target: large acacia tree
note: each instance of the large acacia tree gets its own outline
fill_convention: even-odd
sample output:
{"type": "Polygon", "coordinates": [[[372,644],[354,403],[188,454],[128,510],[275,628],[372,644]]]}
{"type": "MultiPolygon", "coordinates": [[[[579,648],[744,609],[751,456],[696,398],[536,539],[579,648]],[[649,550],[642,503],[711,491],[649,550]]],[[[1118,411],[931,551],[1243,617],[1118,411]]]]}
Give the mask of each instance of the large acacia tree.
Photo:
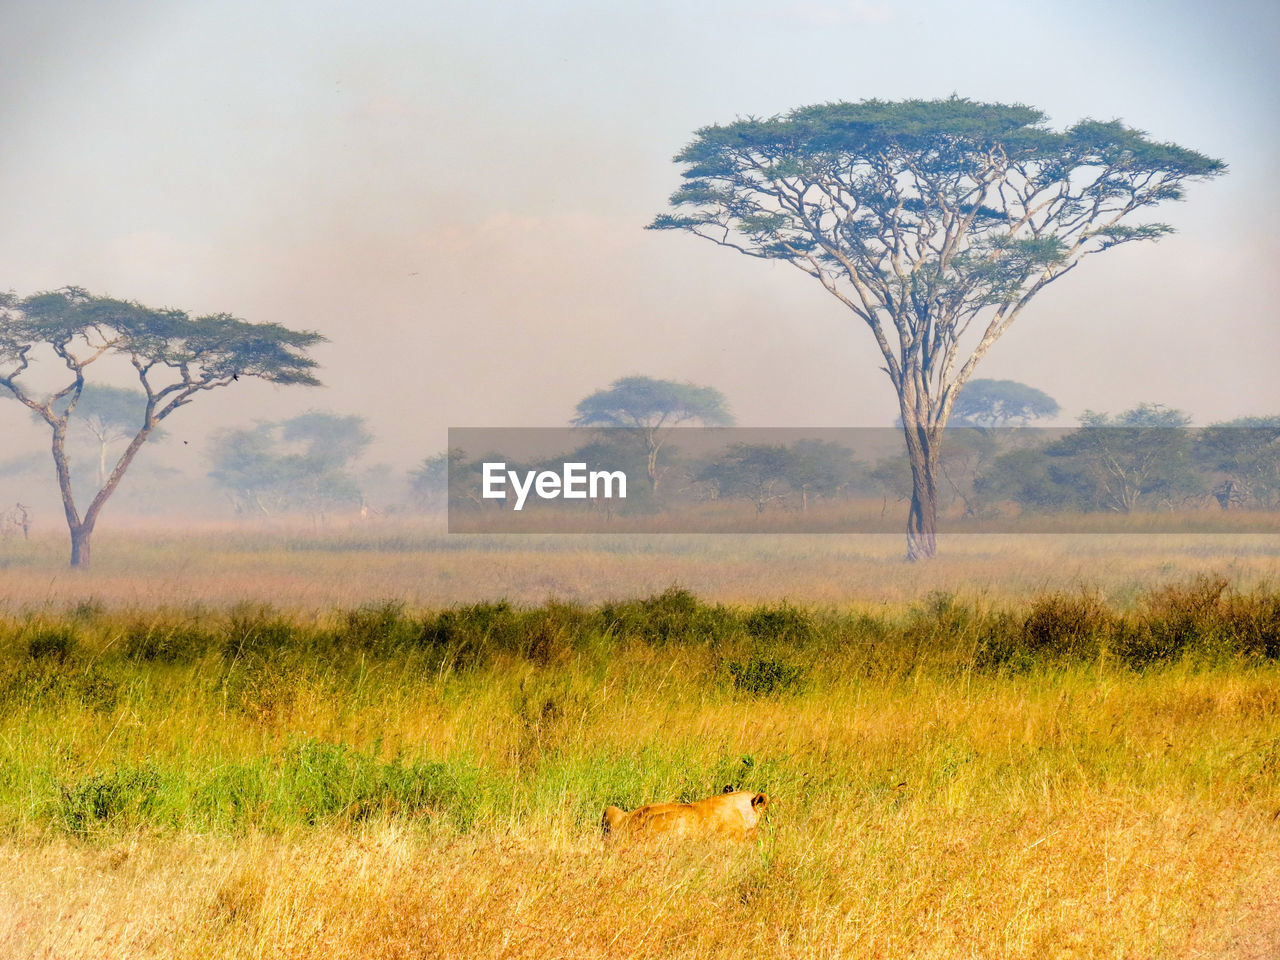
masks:
{"type": "Polygon", "coordinates": [[[0,384],[48,425],[52,436],[52,455],[70,533],[72,567],[89,565],[91,534],[102,509],[147,439],[155,434],[157,425],[200,395],[250,376],[282,384],[319,385],[308,349],[325,339],[317,333],[293,331],[275,323],[251,323],[225,313],[193,317],[178,309],[151,309],[135,302],[95,296],[80,288],[69,287],[20,299],[11,294],[0,294],[0,384]],[[91,367],[115,356],[130,365],[143,394],[130,440],[82,513],[76,504],[66,446],[68,423],[84,393],[91,367]],[[25,379],[33,365],[51,368],[59,382],[47,393],[25,379]]]}
{"type": "Polygon", "coordinates": [[[1131,242],[1154,240],[1172,231],[1166,224],[1126,222],[1162,201],[1181,199],[1185,182],[1224,173],[1225,163],[1176,145],[1157,142],[1117,121],[1084,120],[1061,132],[1048,128],[1044,113],[1026,106],[981,103],[955,98],[931,101],[833,103],[800,108],[782,116],[704,127],[674,160],[683,165],[684,186],[670,198],[676,213],[658,216],[650,228],[684,230],[749,256],[789,263],[815,279],[872,332],[899,403],[914,485],[907,530],[909,559],[935,554],[938,444],[956,400],[981,358],[1039,292],[1094,254],[1131,242]]]}

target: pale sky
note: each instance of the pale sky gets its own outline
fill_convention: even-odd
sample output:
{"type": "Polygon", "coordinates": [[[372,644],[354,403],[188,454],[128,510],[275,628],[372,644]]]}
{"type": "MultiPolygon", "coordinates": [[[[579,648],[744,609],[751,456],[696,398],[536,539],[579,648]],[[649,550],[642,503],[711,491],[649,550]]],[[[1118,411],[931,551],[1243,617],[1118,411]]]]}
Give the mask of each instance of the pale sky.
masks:
{"type": "MultiPolygon", "coordinates": [[[[0,5],[0,100],[1,288],[24,294],[74,283],[101,294],[319,331],[332,341],[317,351],[325,390],[244,384],[203,398],[169,421],[170,434],[189,439],[183,468],[202,474],[206,431],[318,408],[367,416],[380,441],[369,458],[407,467],[443,447],[447,426],[564,426],[580,398],[628,373],[692,381],[720,388],[744,426],[885,426],[897,410],[866,328],[796,269],[746,258],[684,234],[643,231],[680,181],[672,157],[700,126],[824,101],[958,96],[1039,106],[1061,127],[1087,116],[1122,121],[1228,162],[1227,177],[1189,186],[1188,199],[1157,214],[1180,231],[1157,244],[1126,246],[1090,261],[1039,296],[983,363],[977,376],[1021,379],[1058,399],[1069,423],[1085,408],[1115,412],[1146,400],[1184,409],[1199,422],[1280,411],[1277,239],[1280,15],[1274,2],[837,2],[581,3],[67,2],[0,5]]],[[[41,438],[17,403],[0,399],[0,431],[15,449],[41,438]]]]}

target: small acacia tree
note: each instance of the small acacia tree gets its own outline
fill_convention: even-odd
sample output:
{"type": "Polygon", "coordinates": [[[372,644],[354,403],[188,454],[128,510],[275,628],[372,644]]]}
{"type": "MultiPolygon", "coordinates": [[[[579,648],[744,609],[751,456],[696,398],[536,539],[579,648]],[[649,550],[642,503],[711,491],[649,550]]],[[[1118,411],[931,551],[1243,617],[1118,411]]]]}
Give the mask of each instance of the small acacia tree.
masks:
{"type": "Polygon", "coordinates": [[[721,499],[737,498],[748,500],[753,504],[757,515],[762,514],[770,502],[782,500],[789,481],[788,474],[794,464],[794,456],[788,448],[782,445],[734,443],[718,458],[704,467],[696,478],[702,482],[711,484],[721,499]]]}
{"type": "Polygon", "coordinates": [[[708,426],[728,426],[734,423],[723,394],[714,388],[641,376],[630,376],[614,381],[608,389],[596,391],[578,403],[572,425],[577,426],[625,427],[636,430],[643,442],[646,458],[646,469],[652,492],[656,492],[660,475],[658,464],[659,455],[670,428],[685,422],[696,421],[708,426]]]}
{"type": "Polygon", "coordinates": [[[194,317],[172,308],[152,309],[134,302],[94,296],[81,288],[69,287],[20,299],[11,294],[0,295],[0,384],[50,426],[52,437],[52,454],[71,540],[71,566],[88,566],[92,533],[101,510],[141,448],[162,421],[203,393],[229,385],[243,377],[254,377],[282,384],[319,385],[312,372],[316,365],[306,350],[325,339],[317,333],[294,331],[274,323],[250,323],[225,313],[194,317]],[[82,514],[75,501],[66,446],[68,424],[86,387],[86,373],[92,365],[115,355],[131,364],[144,396],[130,440],[82,514]],[[21,379],[34,362],[65,369],[59,388],[46,395],[21,379]]]}
{"type": "Polygon", "coordinates": [[[790,460],[787,471],[787,481],[801,494],[801,512],[807,512],[811,495],[832,496],[852,482],[855,470],[852,450],[837,443],[812,439],[800,439],[789,446],[790,460]]]}
{"type": "Polygon", "coordinates": [[[1199,491],[1200,481],[1193,469],[1190,418],[1182,412],[1158,404],[1144,403],[1114,416],[1087,410],[1080,417],[1081,428],[1052,443],[1044,452],[1058,463],[1052,473],[1079,491],[1087,508],[1129,513],[1155,500],[1170,508],[1199,491]]]}
{"type": "MultiPolygon", "coordinates": [[[[106,479],[109,449],[114,445],[132,439],[146,399],[140,391],[86,381],[69,421],[69,431],[82,433],[92,440],[96,460],[95,489],[100,489],[106,479]]],[[[162,432],[157,428],[149,439],[153,443],[162,439],[162,432]]],[[[33,412],[32,417],[38,422],[43,422],[43,417],[33,412]]]]}
{"type": "Polygon", "coordinates": [[[989,501],[1012,500],[1026,510],[1071,510],[1128,513],[1158,505],[1171,510],[1203,493],[1204,477],[1197,474],[1193,455],[1195,434],[1185,413],[1156,404],[1144,403],[1116,415],[1087,411],[1079,417],[1080,427],[1040,447],[1021,447],[995,458],[989,468],[975,480],[975,487],[989,501]]]}
{"type": "Polygon", "coordinates": [[[1060,411],[1059,403],[1042,391],[1017,381],[1007,380],[973,379],[959,396],[953,408],[954,424],[987,431],[1012,425],[1025,426],[1034,420],[1057,416],[1060,411]]]}
{"type": "Polygon", "coordinates": [[[1202,466],[1220,473],[1222,477],[1213,494],[1223,509],[1228,509],[1232,504],[1257,506],[1272,510],[1280,505],[1280,416],[1265,417],[1245,417],[1214,424],[1199,431],[1195,446],[1196,458],[1202,466]]]}
{"type": "Polygon", "coordinates": [[[214,436],[210,445],[210,477],[229,494],[237,512],[268,515],[291,510],[303,510],[318,518],[344,503],[362,503],[362,493],[352,467],[375,437],[359,415],[342,416],[322,411],[311,411],[281,422],[259,422],[253,428],[224,431],[214,436]]]}
{"type": "Polygon", "coordinates": [[[1044,113],[1026,106],[979,103],[956,97],[932,101],[832,103],[800,108],[786,115],[704,127],[674,160],[684,166],[685,185],[670,198],[677,213],[658,216],[649,228],[684,230],[749,256],[787,262],[815,279],[871,330],[897,396],[914,483],[907,531],[909,560],[930,557],[936,552],[937,445],[960,391],[981,359],[1039,292],[1092,255],[1129,242],[1158,239],[1172,229],[1160,223],[1128,224],[1122,221],[1162,201],[1182,198],[1184,182],[1223,174],[1223,162],[1172,144],[1157,142],[1119,122],[1082,121],[1060,133],[1047,128],[1044,113]]]}

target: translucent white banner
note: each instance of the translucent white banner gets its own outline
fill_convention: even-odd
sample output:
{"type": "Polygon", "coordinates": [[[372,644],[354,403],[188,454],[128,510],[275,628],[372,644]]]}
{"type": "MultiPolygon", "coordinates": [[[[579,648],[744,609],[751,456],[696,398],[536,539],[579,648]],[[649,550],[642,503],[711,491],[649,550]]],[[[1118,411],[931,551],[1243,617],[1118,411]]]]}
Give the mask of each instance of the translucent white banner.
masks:
{"type": "Polygon", "coordinates": [[[1211,532],[1280,533],[1280,428],[953,428],[918,443],[913,464],[901,429],[703,428],[455,428],[450,430],[448,468],[435,495],[447,503],[450,532],[768,532],[902,532],[914,499],[925,511],[934,510],[940,533],[1211,532]]]}

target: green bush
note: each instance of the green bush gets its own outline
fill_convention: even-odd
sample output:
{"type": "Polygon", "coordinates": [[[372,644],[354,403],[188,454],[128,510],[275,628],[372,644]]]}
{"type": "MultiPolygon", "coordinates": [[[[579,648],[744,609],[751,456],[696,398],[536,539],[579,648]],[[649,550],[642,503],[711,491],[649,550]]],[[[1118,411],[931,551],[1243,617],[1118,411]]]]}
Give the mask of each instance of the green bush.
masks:
{"type": "Polygon", "coordinates": [[[336,631],[333,638],[334,645],[340,649],[352,649],[363,652],[383,655],[392,653],[415,641],[420,626],[405,615],[403,601],[387,600],[380,603],[368,604],[345,612],[341,625],[336,631]]]}
{"type": "Polygon", "coordinates": [[[764,697],[797,692],[803,688],[807,681],[807,670],[803,667],[772,656],[757,654],[745,660],[725,660],[724,667],[734,689],[740,693],[756,697],[764,697]]]}
{"type": "Polygon", "coordinates": [[[753,638],[798,646],[802,646],[811,640],[815,631],[813,618],[810,613],[784,602],[777,606],[760,606],[751,611],[743,620],[743,625],[747,633],[753,638]]]}
{"type": "Polygon", "coordinates": [[[223,659],[232,662],[244,659],[270,659],[286,652],[299,652],[310,646],[304,633],[300,628],[283,617],[275,614],[268,608],[234,611],[230,616],[222,649],[223,659]]]}
{"type": "Polygon", "coordinates": [[[137,662],[174,664],[194,661],[217,647],[218,639],[215,634],[205,631],[193,625],[166,623],[162,621],[140,622],[131,623],[125,630],[123,641],[123,650],[126,657],[137,662]]]}
{"type": "Polygon", "coordinates": [[[1230,637],[1232,649],[1243,655],[1274,660],[1280,659],[1280,594],[1256,594],[1251,596],[1234,595],[1227,599],[1222,614],[1224,629],[1230,637]]]}
{"type": "Polygon", "coordinates": [[[736,615],[721,605],[705,605],[687,590],[673,586],[661,593],[642,600],[607,604],[599,611],[605,626],[615,637],[638,640],[657,646],[673,643],[700,643],[719,644],[741,634],[742,627],[736,615]]]}
{"type": "Polygon", "coordinates": [[[110,772],[95,774],[82,781],[62,787],[56,816],[66,830],[75,835],[83,836],[102,826],[145,821],[152,812],[163,786],[160,774],[150,766],[116,768],[110,772]]]}
{"type": "Polygon", "coordinates": [[[1242,652],[1232,648],[1230,631],[1225,618],[1225,594],[1229,585],[1225,579],[1202,576],[1187,584],[1171,585],[1151,591],[1143,597],[1140,612],[1135,621],[1123,623],[1114,640],[1112,650],[1121,661],[1135,669],[1172,661],[1186,653],[1227,654],[1242,652]]]}
{"type": "Polygon", "coordinates": [[[441,611],[424,619],[416,635],[416,644],[433,652],[441,662],[460,669],[485,663],[497,651],[516,651],[521,643],[520,617],[518,613],[506,600],[492,603],[479,603],[441,611]]]}
{"type": "Polygon", "coordinates": [[[77,636],[71,628],[64,626],[37,628],[31,635],[27,644],[27,654],[32,661],[52,660],[61,663],[65,662],[73,653],[77,645],[77,636]]]}
{"type": "Polygon", "coordinates": [[[1090,659],[1098,655],[1103,640],[1115,629],[1115,618],[1096,595],[1082,592],[1078,594],[1055,593],[1036,599],[1023,623],[1021,633],[1025,648],[1034,655],[1046,654],[1055,658],[1090,659]]]}

